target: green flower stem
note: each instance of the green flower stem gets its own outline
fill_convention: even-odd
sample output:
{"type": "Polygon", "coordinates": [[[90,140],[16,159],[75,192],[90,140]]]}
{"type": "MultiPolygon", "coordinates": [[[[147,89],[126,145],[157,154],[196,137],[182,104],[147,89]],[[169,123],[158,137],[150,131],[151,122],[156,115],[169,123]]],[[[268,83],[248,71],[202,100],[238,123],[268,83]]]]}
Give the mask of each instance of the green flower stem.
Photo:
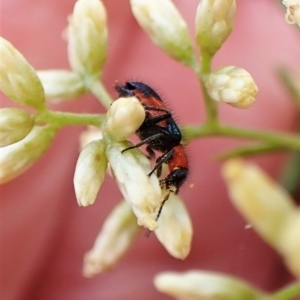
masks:
{"type": "Polygon", "coordinates": [[[266,144],[268,145],[260,145],[244,147],[239,148],[227,151],[217,155],[216,158],[218,160],[225,160],[231,158],[238,157],[242,157],[260,154],[264,154],[272,152],[276,152],[286,150],[286,147],[282,147],[266,144]]]}
{"type": "Polygon", "coordinates": [[[93,79],[87,84],[88,88],[93,95],[100,101],[103,106],[107,109],[109,108],[113,101],[113,100],[101,81],[97,80],[98,79],[93,79]]]}
{"type": "Polygon", "coordinates": [[[281,184],[289,193],[293,195],[299,188],[300,176],[300,152],[293,152],[295,153],[291,153],[290,157],[289,157],[287,162],[281,175],[281,179],[280,180],[281,184]]]}
{"type": "Polygon", "coordinates": [[[202,60],[201,61],[201,74],[199,75],[204,75],[206,76],[210,74],[211,72],[211,65],[213,57],[209,54],[205,52],[201,53],[201,55],[202,60]]]}
{"type": "Polygon", "coordinates": [[[278,70],[278,73],[279,77],[289,91],[293,98],[299,110],[300,110],[300,91],[299,87],[296,86],[296,84],[295,80],[292,79],[292,76],[289,71],[283,68],[282,68],[278,70]]]}
{"type": "Polygon", "coordinates": [[[260,141],[273,146],[277,148],[280,147],[285,147],[289,149],[300,151],[300,135],[293,134],[262,131],[245,129],[228,126],[224,125],[220,125],[210,126],[210,124],[206,124],[203,126],[186,126],[183,128],[184,134],[186,141],[189,141],[198,137],[207,136],[217,136],[234,137],[244,139],[248,139],[256,141],[260,141]]]}
{"type": "Polygon", "coordinates": [[[265,299],[266,300],[289,300],[296,299],[297,296],[300,296],[300,281],[293,283],[284,288],[283,288],[265,299]]]}
{"type": "Polygon", "coordinates": [[[34,116],[35,120],[35,124],[52,124],[57,126],[58,127],[62,127],[68,125],[92,125],[100,127],[104,120],[105,116],[106,115],[92,114],[84,114],[64,112],[59,112],[47,110],[42,111],[44,112],[39,112],[34,116]]]}
{"type": "Polygon", "coordinates": [[[218,124],[218,110],[217,103],[210,98],[207,92],[207,90],[205,84],[207,77],[211,72],[211,68],[212,56],[206,53],[203,53],[202,56],[201,67],[197,75],[201,85],[203,93],[207,119],[206,123],[212,126],[214,126],[218,124]]]}

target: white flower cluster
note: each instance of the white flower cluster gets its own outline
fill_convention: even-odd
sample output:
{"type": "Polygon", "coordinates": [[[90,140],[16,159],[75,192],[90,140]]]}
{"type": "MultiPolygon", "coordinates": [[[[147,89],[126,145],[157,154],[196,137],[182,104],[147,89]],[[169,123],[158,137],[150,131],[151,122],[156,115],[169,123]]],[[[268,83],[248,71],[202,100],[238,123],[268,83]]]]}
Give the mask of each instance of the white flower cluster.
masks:
{"type": "MultiPolygon", "coordinates": [[[[199,74],[200,68],[192,47],[192,41],[188,31],[187,25],[175,6],[170,0],[131,0],[132,12],[140,25],[154,42],[169,56],[190,67],[199,74]]],[[[198,6],[195,21],[195,26],[196,40],[203,61],[211,59],[224,43],[231,33],[233,28],[236,10],[236,0],[201,0],[198,6]]],[[[245,70],[241,68],[232,66],[226,66],[208,74],[204,74],[203,79],[209,95],[214,101],[223,102],[238,108],[249,108],[254,102],[258,89],[251,75],[245,70]]]]}
{"type": "MultiPolygon", "coordinates": [[[[39,126],[35,124],[33,115],[22,109],[18,108],[9,107],[0,109],[0,183],[4,183],[16,177],[29,168],[48,148],[57,130],[54,126],[39,126]]],[[[0,37],[0,90],[9,98],[20,105],[42,112],[45,108],[45,96],[43,87],[34,69],[14,46],[6,40],[0,37]]]]}
{"type": "MultiPolygon", "coordinates": [[[[153,174],[148,176],[152,169],[149,159],[138,149],[133,149],[124,153],[121,151],[133,145],[126,139],[139,128],[145,118],[145,110],[136,97],[127,97],[116,100],[108,110],[106,121],[102,128],[102,138],[86,144],[87,133],[84,134],[86,145],[81,152],[75,169],[74,184],[78,204],[82,206],[93,205],[106,173],[109,169],[126,201],[119,204],[108,217],[92,249],[85,255],[83,272],[85,276],[90,277],[111,267],[124,253],[135,239],[140,225],[154,232],[160,241],[171,255],[180,259],[186,258],[190,250],[193,232],[191,222],[187,211],[181,200],[176,196],[171,194],[170,198],[166,203],[158,221],[157,214],[167,191],[162,191],[157,176],[153,174]]],[[[96,136],[95,129],[92,129],[92,136],[96,136]]]]}
{"type": "MultiPolygon", "coordinates": [[[[223,176],[228,189],[231,200],[234,205],[251,225],[251,227],[282,255],[290,271],[298,278],[300,278],[300,211],[287,192],[270,178],[256,165],[247,163],[240,159],[233,159],[226,162],[223,169],[223,176]]],[[[155,287],[161,292],[178,299],[259,299],[274,299],[273,295],[268,294],[257,289],[250,284],[237,278],[221,273],[197,270],[189,270],[191,271],[181,273],[177,272],[163,272],[155,276],[154,281],[155,287]]]]}

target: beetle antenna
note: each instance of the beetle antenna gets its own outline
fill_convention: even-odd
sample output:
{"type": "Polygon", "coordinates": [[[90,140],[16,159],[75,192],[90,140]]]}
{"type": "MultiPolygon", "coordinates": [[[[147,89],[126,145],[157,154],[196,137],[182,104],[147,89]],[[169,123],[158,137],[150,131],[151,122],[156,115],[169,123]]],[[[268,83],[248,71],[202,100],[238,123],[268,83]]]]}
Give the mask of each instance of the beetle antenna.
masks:
{"type": "MultiPolygon", "coordinates": [[[[163,206],[164,206],[165,202],[169,199],[170,194],[170,190],[169,192],[166,196],[162,202],[158,212],[157,214],[156,221],[158,220],[161,214],[163,206]]],[[[147,229],[145,233],[145,237],[148,238],[149,238],[149,237],[152,232],[151,230],[147,229]]]]}

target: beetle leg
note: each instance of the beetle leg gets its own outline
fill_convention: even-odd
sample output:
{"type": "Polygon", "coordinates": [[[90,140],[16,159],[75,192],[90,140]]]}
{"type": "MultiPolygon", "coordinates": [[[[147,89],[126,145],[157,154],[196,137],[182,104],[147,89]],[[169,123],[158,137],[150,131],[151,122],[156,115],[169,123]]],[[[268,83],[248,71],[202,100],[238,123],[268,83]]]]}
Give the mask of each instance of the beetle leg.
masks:
{"type": "MultiPolygon", "coordinates": [[[[175,149],[171,149],[171,150],[165,153],[160,157],[157,159],[156,164],[153,169],[148,175],[149,176],[151,176],[154,172],[160,168],[161,168],[163,163],[167,163],[169,161],[173,154],[174,150],[175,149]]],[[[161,174],[161,169],[160,172],[161,174]]]]}
{"type": "Polygon", "coordinates": [[[132,149],[137,148],[145,144],[149,144],[153,141],[164,136],[164,134],[163,133],[160,133],[156,134],[145,139],[139,143],[136,144],[136,145],[126,148],[121,151],[122,154],[127,151],[132,149]]]}

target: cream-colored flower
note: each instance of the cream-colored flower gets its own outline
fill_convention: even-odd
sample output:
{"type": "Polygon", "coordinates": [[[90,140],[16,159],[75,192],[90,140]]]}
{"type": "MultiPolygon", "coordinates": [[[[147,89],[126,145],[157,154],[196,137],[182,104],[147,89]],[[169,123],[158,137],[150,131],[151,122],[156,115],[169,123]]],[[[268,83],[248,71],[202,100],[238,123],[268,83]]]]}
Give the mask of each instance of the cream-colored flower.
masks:
{"type": "Polygon", "coordinates": [[[78,159],[76,166],[74,177],[74,184],[77,201],[79,205],[83,206],[87,206],[93,204],[96,199],[99,190],[104,180],[106,172],[107,164],[107,160],[105,152],[106,150],[106,145],[104,140],[97,140],[89,143],[81,152],[78,159]]]}
{"type": "Polygon", "coordinates": [[[8,146],[0,148],[0,183],[4,183],[16,177],[22,173],[26,170],[41,157],[44,152],[48,149],[55,134],[58,129],[48,126],[40,127],[36,125],[31,131],[24,139],[18,142],[8,146]]]}
{"type": "Polygon", "coordinates": [[[153,230],[157,228],[156,216],[156,212],[160,206],[162,200],[161,197],[161,191],[158,179],[154,173],[149,177],[148,175],[152,169],[149,161],[145,155],[138,149],[133,149],[122,154],[121,151],[133,145],[128,141],[120,142],[110,141],[107,148],[106,153],[109,162],[114,176],[121,191],[124,197],[131,205],[133,211],[137,218],[139,225],[148,228],[149,230],[153,230]]]}
{"type": "Polygon", "coordinates": [[[132,11],[139,24],[147,33],[155,44],[159,46],[165,53],[184,64],[192,67],[196,62],[191,40],[186,23],[171,0],[131,0],[132,11]]]}
{"type": "Polygon", "coordinates": [[[145,119],[146,114],[143,106],[136,97],[128,97],[124,98],[120,98],[112,103],[107,113],[107,120],[104,129],[111,138],[116,141],[124,141],[128,139],[141,125],[145,119]]]}
{"type": "Polygon", "coordinates": [[[286,12],[285,19],[288,24],[297,24],[300,28],[300,1],[298,0],[283,0],[282,2],[286,7],[286,12]]]}
{"type": "Polygon", "coordinates": [[[198,5],[196,17],[195,21],[196,35],[197,42],[200,49],[201,53],[206,53],[210,55],[214,55],[220,48],[230,34],[233,28],[234,20],[236,9],[236,5],[235,0],[202,0],[198,5]]]}
{"type": "Polygon", "coordinates": [[[158,239],[163,245],[165,247],[169,254],[176,258],[185,259],[188,255],[190,251],[192,242],[193,230],[191,220],[184,204],[179,197],[171,193],[170,197],[165,203],[160,216],[158,220],[158,229],[155,230],[155,234],[158,239]]]}
{"type": "Polygon", "coordinates": [[[99,77],[107,55],[107,28],[106,11],[103,3],[99,0],[78,0],[75,5],[68,29],[68,47],[69,61],[71,66],[74,71],[81,74],[86,78],[91,76],[95,77],[99,77]]]}
{"type": "Polygon", "coordinates": [[[42,71],[38,71],[37,74],[42,83],[44,88],[46,97],[54,99],[55,102],[59,102],[67,100],[72,99],[81,95],[85,92],[84,83],[80,75],[68,70],[44,70],[42,71]]]}
{"type": "Polygon", "coordinates": [[[232,66],[226,66],[228,67],[223,67],[211,73],[208,77],[205,83],[209,96],[214,100],[218,102],[223,102],[235,107],[240,108],[247,108],[251,106],[255,102],[255,98],[258,92],[258,89],[251,75],[245,70],[241,68],[232,66]]]}
{"type": "Polygon", "coordinates": [[[219,273],[198,271],[195,270],[183,273],[173,272],[164,272],[155,276],[154,283],[155,287],[161,292],[180,300],[213,299],[231,300],[248,299],[263,299],[266,295],[255,289],[250,285],[236,278],[219,273]]]}
{"type": "Polygon", "coordinates": [[[264,173],[260,168],[253,164],[245,164],[242,160],[234,159],[227,162],[224,167],[223,175],[228,188],[231,200],[236,207],[258,233],[283,256],[291,271],[296,275],[300,277],[300,230],[299,213],[291,198],[287,192],[264,173]]]}
{"type": "Polygon", "coordinates": [[[17,142],[21,140],[27,136],[31,130],[34,124],[33,119],[27,112],[21,109],[15,108],[2,108],[0,111],[0,147],[4,147],[12,144],[17,142]]]}
{"type": "Polygon", "coordinates": [[[30,65],[19,51],[15,49],[13,45],[6,40],[0,37],[0,90],[9,98],[19,104],[37,109],[42,109],[45,105],[45,97],[42,85],[33,67],[30,65]]]}
{"type": "Polygon", "coordinates": [[[87,277],[91,277],[97,274],[105,271],[113,267],[113,266],[127,251],[134,241],[140,229],[136,221],[136,218],[132,211],[131,207],[128,202],[121,201],[114,209],[106,219],[92,249],[86,253],[84,259],[83,274],[87,277]]]}

